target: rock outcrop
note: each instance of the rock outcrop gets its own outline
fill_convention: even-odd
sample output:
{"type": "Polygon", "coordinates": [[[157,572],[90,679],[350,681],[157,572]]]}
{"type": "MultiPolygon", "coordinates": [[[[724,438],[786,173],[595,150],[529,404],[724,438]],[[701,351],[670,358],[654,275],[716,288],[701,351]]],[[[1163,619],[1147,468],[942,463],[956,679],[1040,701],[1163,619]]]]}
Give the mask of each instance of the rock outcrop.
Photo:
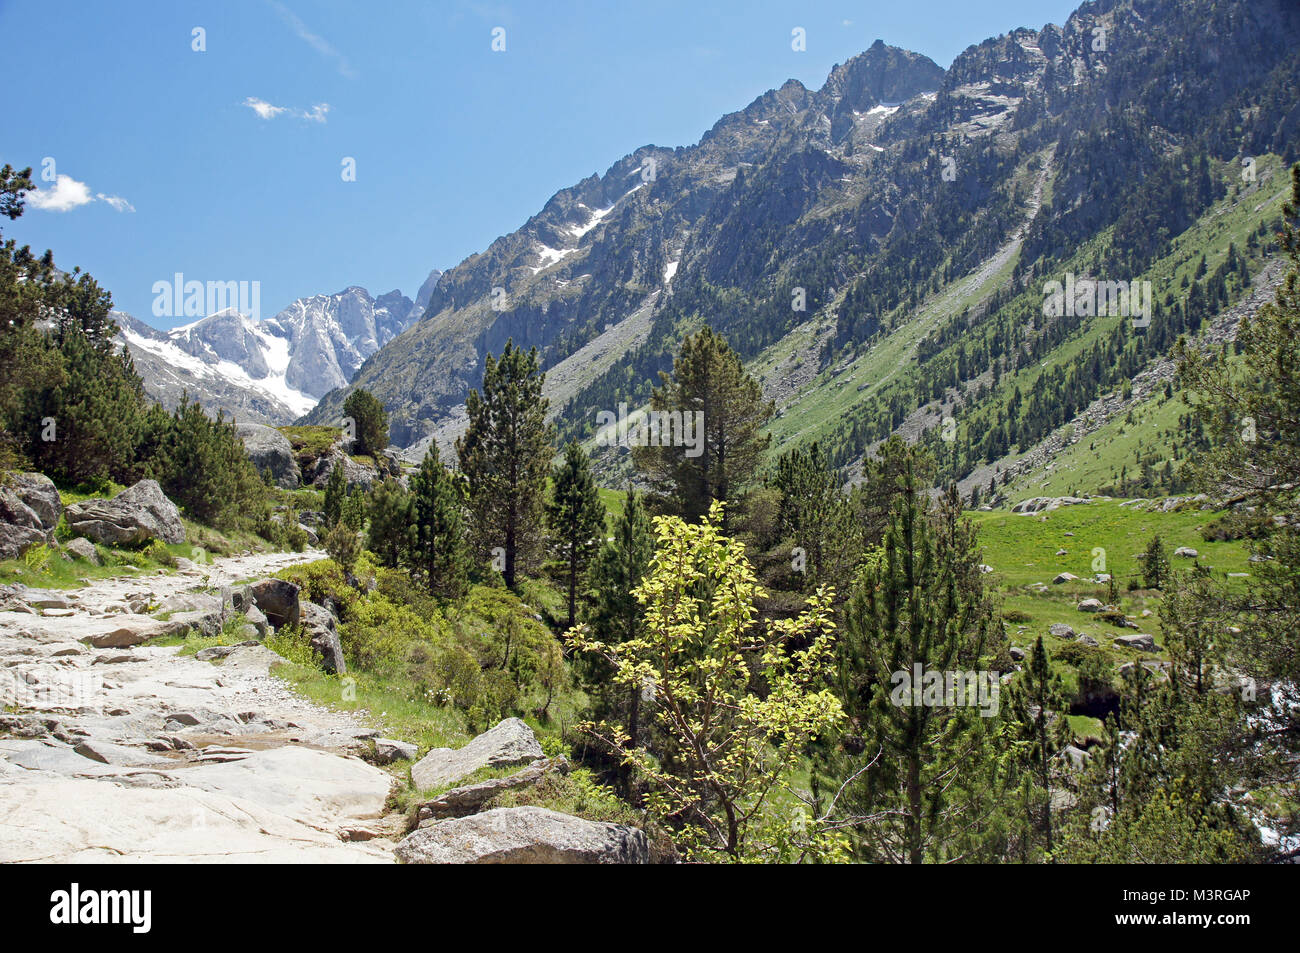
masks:
{"type": "Polygon", "coordinates": [[[46,544],[54,541],[54,531],[63,513],[63,507],[57,490],[52,482],[41,473],[10,473],[0,484],[0,559],[16,558],[32,544],[46,544]]]}
{"type": "Polygon", "coordinates": [[[634,827],[587,820],[538,807],[526,806],[496,809],[466,817],[448,819],[417,830],[401,841],[396,848],[396,857],[403,863],[476,864],[592,864],[643,864],[649,860],[648,842],[644,832],[634,827]]]}
{"type": "MultiPolygon", "coordinates": [[[[438,820],[450,817],[460,817],[479,812],[489,801],[508,791],[537,785],[550,774],[568,774],[570,767],[567,758],[561,757],[536,761],[514,774],[452,789],[421,805],[417,813],[417,820],[421,827],[438,820]]],[[[376,742],[377,751],[380,742],[376,742]]]]}
{"type": "Polygon", "coordinates": [[[345,453],[337,444],[317,459],[311,485],[320,488],[326,485],[336,464],[342,466],[345,479],[349,490],[358,489],[368,490],[380,476],[379,472],[374,468],[358,463],[345,453]]]}
{"type": "Polygon", "coordinates": [[[271,625],[277,629],[286,625],[298,625],[301,619],[301,611],[298,585],[287,581],[273,578],[266,578],[250,584],[248,589],[256,606],[265,616],[271,625]]]}
{"type": "Polygon", "coordinates": [[[300,483],[299,467],[291,444],[285,435],[274,428],[254,423],[238,423],[237,428],[247,454],[259,473],[269,472],[276,485],[285,489],[296,489],[300,483]]]}
{"type": "Polygon", "coordinates": [[[103,498],[93,499],[70,505],[66,511],[66,519],[71,530],[105,546],[139,545],[155,539],[168,543],[183,543],[187,536],[177,508],[164,494],[156,481],[147,479],[139,482],[111,499],[103,498]]]}
{"type": "Polygon", "coordinates": [[[1091,503],[1089,499],[1068,496],[1064,497],[1040,497],[1024,500],[1012,506],[1012,512],[1023,515],[1032,515],[1051,511],[1064,506],[1077,505],[1091,503]]]}
{"type": "Polygon", "coordinates": [[[440,748],[431,750],[411,768],[412,781],[418,790],[428,790],[454,783],[485,767],[524,765],[544,758],[544,754],[532,730],[519,718],[507,718],[460,749],[440,748]]]}
{"type": "Polygon", "coordinates": [[[347,668],[334,616],[325,608],[309,601],[300,601],[300,618],[302,627],[316,653],[321,660],[322,668],[327,672],[337,674],[346,674],[347,668]]]}

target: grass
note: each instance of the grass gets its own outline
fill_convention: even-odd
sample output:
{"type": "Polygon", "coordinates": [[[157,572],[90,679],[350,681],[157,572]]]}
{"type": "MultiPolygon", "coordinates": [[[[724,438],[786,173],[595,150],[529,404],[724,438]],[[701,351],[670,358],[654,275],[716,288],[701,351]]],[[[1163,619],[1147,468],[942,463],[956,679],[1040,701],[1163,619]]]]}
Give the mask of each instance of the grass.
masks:
{"type": "Polygon", "coordinates": [[[159,544],[139,550],[112,549],[96,546],[102,564],[97,566],[91,562],[72,558],[65,552],[51,547],[31,546],[21,558],[0,561],[0,584],[22,584],[30,587],[50,589],[77,589],[90,581],[120,576],[138,571],[143,576],[161,569],[174,570],[177,557],[190,558],[192,549],[189,544],[159,544]]]}
{"type": "Polygon", "coordinates": [[[1120,505],[1122,500],[1096,500],[1090,503],[1067,506],[1039,515],[1014,514],[1004,510],[968,514],[979,531],[985,561],[1010,587],[1019,588],[1035,582],[1049,583],[1058,573],[1069,572],[1081,577],[1081,583],[1068,584],[1067,588],[1104,598],[1105,588],[1085,584],[1098,572],[1108,572],[1124,587],[1128,579],[1141,576],[1142,560],[1138,559],[1154,535],[1161,535],[1175,568],[1189,568],[1195,562],[1220,574],[1248,571],[1248,554],[1241,542],[1206,542],[1198,530],[1221,514],[1191,504],[1169,513],[1120,505]],[[1199,551],[1196,561],[1172,557],[1173,550],[1185,546],[1199,551]],[[1066,555],[1055,555],[1064,548],[1066,555]]]}
{"type": "Polygon", "coordinates": [[[342,430],[337,427],[314,425],[296,425],[277,428],[289,439],[296,455],[307,455],[318,457],[326,453],[341,436],[342,430]]]}
{"type": "MultiPolygon", "coordinates": [[[[1077,662],[1087,654],[1100,653],[1114,672],[1126,662],[1167,659],[1161,624],[1162,594],[1156,590],[1127,587],[1131,578],[1141,579],[1142,563],[1138,558],[1154,535],[1160,533],[1175,571],[1187,570],[1196,562],[1218,575],[1246,571],[1248,554],[1243,542],[1205,542],[1198,530],[1222,514],[1185,505],[1174,511],[1141,510],[1122,505],[1120,500],[1101,500],[1068,506],[1037,516],[998,511],[967,514],[979,530],[984,562],[996,571],[987,578],[999,589],[1002,617],[1010,643],[1028,651],[1039,636],[1071,694],[1078,688],[1077,662]],[[1113,573],[1119,591],[1118,610],[1138,628],[1122,626],[1102,614],[1079,612],[1077,603],[1089,597],[1108,603],[1108,586],[1092,581],[1096,571],[1113,573]],[[1114,644],[1115,637],[1140,633],[1154,635],[1161,651],[1154,653],[1114,644]],[[1178,546],[1192,547],[1200,553],[1196,560],[1171,556],[1178,546]],[[1075,633],[1061,638],[1049,633],[1052,623],[1068,624],[1075,633]],[[1075,581],[1055,585],[1050,581],[1062,571],[1081,577],[1075,581]],[[1096,649],[1087,649],[1075,640],[1086,633],[1099,643],[1096,649]],[[1092,567],[1102,554],[1093,550],[1104,550],[1105,564],[1092,567]],[[1025,587],[1041,581],[1046,589],[1025,587]]],[[[1078,739],[1100,738],[1102,729],[1097,719],[1071,715],[1069,724],[1078,739]]]]}

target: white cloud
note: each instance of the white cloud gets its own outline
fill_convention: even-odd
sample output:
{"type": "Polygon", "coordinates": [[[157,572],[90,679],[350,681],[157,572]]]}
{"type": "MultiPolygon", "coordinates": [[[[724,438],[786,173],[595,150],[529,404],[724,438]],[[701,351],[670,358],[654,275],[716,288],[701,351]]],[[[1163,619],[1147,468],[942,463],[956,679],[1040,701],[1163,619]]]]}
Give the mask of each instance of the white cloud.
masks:
{"type": "Polygon", "coordinates": [[[273,118],[287,111],[287,107],[276,106],[258,98],[249,96],[242,104],[252,109],[260,118],[265,120],[273,118]]]}
{"type": "Polygon", "coordinates": [[[254,111],[258,117],[264,120],[269,120],[282,115],[289,115],[303,120],[324,123],[331,106],[327,103],[320,103],[307,110],[284,106],[277,106],[259,98],[250,96],[242,104],[254,111]]]}
{"type": "Polygon", "coordinates": [[[39,189],[27,194],[24,200],[31,208],[45,211],[64,212],[89,204],[97,200],[105,202],[118,212],[135,211],[134,207],[125,199],[119,196],[100,193],[92,194],[89,186],[65,174],[56,175],[55,183],[49,189],[39,189]]]}
{"type": "Polygon", "coordinates": [[[96,198],[108,204],[117,212],[122,212],[126,211],[133,212],[135,211],[134,207],[125,199],[119,196],[113,195],[107,195],[103,193],[97,193],[96,198]]]}
{"type": "Polygon", "coordinates": [[[311,31],[304,22],[290,9],[278,0],[269,0],[270,4],[277,12],[283,21],[293,30],[296,35],[323,56],[334,61],[340,73],[347,78],[355,78],[357,74],[345,57],[320,35],[311,31]]]}

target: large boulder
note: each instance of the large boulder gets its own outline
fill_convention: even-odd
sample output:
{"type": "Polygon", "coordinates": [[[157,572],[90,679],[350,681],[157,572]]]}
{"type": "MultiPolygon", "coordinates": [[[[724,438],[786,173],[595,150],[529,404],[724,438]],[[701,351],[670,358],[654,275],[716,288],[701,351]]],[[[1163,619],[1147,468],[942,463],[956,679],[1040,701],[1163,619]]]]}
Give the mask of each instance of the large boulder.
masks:
{"type": "Polygon", "coordinates": [[[39,526],[52,529],[57,525],[64,509],[57,488],[49,478],[39,473],[25,473],[17,472],[9,475],[0,489],[0,499],[6,495],[19,501],[36,516],[39,526]]]}
{"type": "Polygon", "coordinates": [[[266,578],[253,583],[247,587],[257,608],[263,613],[271,625],[277,629],[285,625],[298,625],[301,619],[301,610],[299,596],[299,586],[288,581],[272,578],[266,578]]]}
{"type": "Polygon", "coordinates": [[[1063,506],[1086,504],[1092,502],[1084,498],[1066,496],[1054,498],[1043,497],[1028,499],[1015,504],[1012,508],[1013,513],[1025,515],[1032,515],[1057,509],[1063,506]]]}
{"type": "Polygon", "coordinates": [[[0,559],[15,558],[31,545],[53,543],[55,529],[63,513],[63,507],[57,490],[52,482],[42,474],[15,472],[0,479],[0,559]]]}
{"type": "Polygon", "coordinates": [[[334,616],[325,608],[309,601],[300,601],[300,618],[302,629],[309,638],[314,651],[320,657],[323,669],[327,672],[337,674],[346,674],[347,668],[334,616]]]}
{"type": "Polygon", "coordinates": [[[544,754],[532,730],[519,718],[507,718],[488,731],[476,737],[460,749],[439,748],[431,750],[411,768],[412,781],[418,790],[429,790],[457,782],[484,767],[524,765],[544,758],[544,754]]]}
{"type": "Polygon", "coordinates": [[[65,545],[64,550],[71,558],[85,561],[95,565],[100,565],[101,561],[93,543],[83,537],[79,537],[70,541],[65,545]]]}
{"type": "Polygon", "coordinates": [[[312,480],[312,485],[320,489],[326,485],[336,464],[342,466],[345,479],[349,491],[356,489],[369,490],[372,485],[380,476],[376,469],[356,462],[336,444],[318,458],[312,480]]]}
{"type": "Polygon", "coordinates": [[[1156,652],[1160,649],[1151,634],[1138,634],[1117,637],[1113,639],[1114,644],[1121,647],[1127,647],[1149,652],[1156,652]]]}
{"type": "Polygon", "coordinates": [[[649,860],[648,842],[644,831],[629,826],[590,821],[538,807],[528,806],[497,809],[466,817],[445,820],[417,830],[402,840],[394,852],[403,863],[476,864],[644,864],[649,860]]]}
{"type": "Polygon", "coordinates": [[[111,499],[98,498],[71,505],[66,509],[66,518],[71,531],[107,546],[137,545],[156,539],[169,543],[183,543],[187,536],[177,508],[164,494],[156,481],[146,478],[111,499]]]}
{"type": "Polygon", "coordinates": [[[276,486],[287,489],[296,489],[300,483],[299,467],[290,442],[285,435],[275,428],[253,423],[238,423],[237,430],[247,454],[259,473],[269,471],[276,486]]]}

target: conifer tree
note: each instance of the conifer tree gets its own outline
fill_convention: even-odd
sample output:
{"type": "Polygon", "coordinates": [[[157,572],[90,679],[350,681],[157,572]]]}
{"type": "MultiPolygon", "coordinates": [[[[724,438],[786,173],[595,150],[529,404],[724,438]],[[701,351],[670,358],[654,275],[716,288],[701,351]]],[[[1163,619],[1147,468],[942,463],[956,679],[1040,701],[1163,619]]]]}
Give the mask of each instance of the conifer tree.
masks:
{"type": "Polygon", "coordinates": [[[415,536],[412,495],[395,480],[387,477],[375,487],[370,496],[368,507],[367,548],[378,557],[382,565],[394,568],[407,563],[415,536]]]}
{"type": "Polygon", "coordinates": [[[831,469],[819,444],[814,443],[806,450],[797,448],[778,458],[772,483],[780,494],[777,517],[777,531],[782,541],[788,541],[804,550],[805,562],[803,591],[808,592],[823,584],[847,588],[856,556],[861,552],[860,532],[849,501],[839,488],[840,480],[831,469]]]}
{"type": "Polygon", "coordinates": [[[995,765],[1001,737],[994,729],[997,685],[989,663],[1002,642],[990,598],[984,590],[974,529],[961,518],[954,489],[936,510],[919,478],[917,460],[903,459],[893,510],[882,545],[868,553],[854,593],[847,606],[841,649],[840,696],[856,730],[841,748],[819,751],[816,791],[819,797],[839,791],[840,811],[849,818],[872,819],[855,827],[863,858],[881,862],[912,863],[980,859],[988,845],[981,841],[982,820],[1000,810],[995,765]],[[967,688],[957,697],[956,676],[967,688]]]}
{"type": "Polygon", "coordinates": [[[546,506],[547,523],[550,531],[549,546],[557,571],[566,588],[568,611],[566,629],[576,625],[578,591],[604,536],[606,514],[591,473],[588,457],[576,441],[570,441],[565,448],[564,458],[553,470],[551,497],[546,506]]]}
{"type": "Polygon", "coordinates": [[[1040,635],[1030,651],[1025,668],[1017,680],[1014,698],[1014,715],[1028,744],[1029,766],[1036,782],[1034,796],[1038,807],[1036,824],[1044,840],[1044,849],[1050,853],[1054,845],[1051,808],[1051,786],[1053,757],[1060,746],[1049,725],[1053,712],[1057,714],[1057,727],[1065,725],[1063,708],[1066,698],[1061,677],[1052,670],[1049,655],[1040,635]]]}
{"type": "Polygon", "coordinates": [[[684,340],[671,375],[661,373],[662,384],[651,393],[651,411],[682,414],[683,427],[702,419],[703,434],[692,431],[692,445],[681,445],[685,441],[667,441],[675,445],[633,447],[633,462],[659,494],[666,508],[691,522],[703,518],[714,501],[724,503],[722,530],[725,534],[748,486],[756,479],[770,438],[761,432],[776,410],[773,402],[764,399],[759,383],[747,374],[739,356],[709,326],[684,340]]]}
{"type": "Polygon", "coordinates": [[[1143,573],[1145,583],[1148,588],[1157,589],[1164,589],[1168,583],[1171,571],[1168,555],[1161,536],[1157,533],[1150,542],[1145,553],[1143,573]]]}
{"type": "Polygon", "coordinates": [[[431,592],[444,598],[453,599],[463,596],[468,586],[469,559],[464,534],[463,516],[464,494],[461,481],[441,463],[436,444],[431,444],[418,470],[411,478],[411,512],[413,524],[413,538],[411,544],[411,564],[431,592]]]}
{"type": "Polygon", "coordinates": [[[473,522],[472,531],[480,559],[487,560],[494,549],[500,548],[504,553],[503,577],[508,588],[514,588],[520,572],[532,569],[539,554],[545,482],[553,449],[554,429],[546,423],[547,400],[541,395],[544,375],[540,372],[536,348],[524,352],[508,340],[499,359],[486,356],[482,390],[471,389],[466,405],[469,421],[466,431],[456,442],[460,470],[468,482],[468,503],[473,522]]]}
{"type": "Polygon", "coordinates": [[[889,437],[878,449],[875,455],[864,460],[862,481],[855,487],[852,497],[854,510],[858,517],[866,546],[874,546],[882,541],[894,511],[894,501],[904,474],[910,469],[914,482],[923,487],[930,486],[937,470],[932,459],[922,448],[910,445],[896,434],[889,437]]]}
{"type": "Polygon", "coordinates": [[[388,447],[388,431],[389,425],[387,413],[381,402],[366,390],[359,388],[349,394],[344,404],[343,410],[344,416],[352,420],[355,428],[355,441],[350,449],[352,453],[359,455],[374,455],[388,447]]]}
{"type": "MultiPolygon", "coordinates": [[[[612,536],[605,542],[594,559],[590,576],[594,595],[592,604],[583,615],[595,641],[610,645],[618,645],[643,636],[644,608],[633,594],[648,571],[654,554],[654,539],[650,518],[639,495],[628,488],[622,512],[614,523],[612,536]]],[[[641,686],[618,686],[612,683],[613,669],[602,656],[587,653],[580,661],[583,680],[595,701],[593,707],[596,717],[613,721],[625,728],[632,748],[641,745],[641,686]]]]}
{"type": "Polygon", "coordinates": [[[347,483],[342,462],[336,462],[333,467],[328,478],[324,492],[323,509],[324,525],[326,529],[331,529],[339,523],[343,514],[343,509],[348,493],[347,483]]]}

